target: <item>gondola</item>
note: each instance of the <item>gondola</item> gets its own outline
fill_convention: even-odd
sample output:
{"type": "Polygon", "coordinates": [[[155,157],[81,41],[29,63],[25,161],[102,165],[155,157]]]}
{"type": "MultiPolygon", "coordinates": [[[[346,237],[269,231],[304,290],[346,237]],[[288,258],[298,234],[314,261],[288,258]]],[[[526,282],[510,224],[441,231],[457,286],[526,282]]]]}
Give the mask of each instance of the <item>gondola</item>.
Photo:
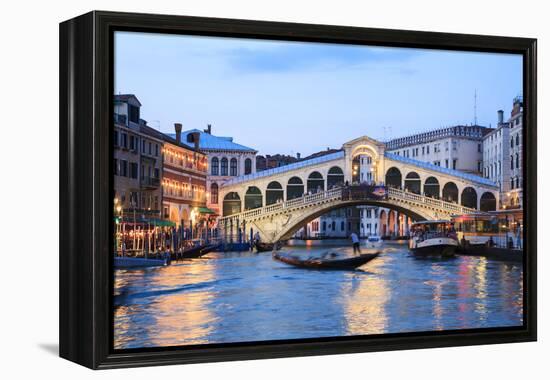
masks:
{"type": "Polygon", "coordinates": [[[271,251],[280,249],[282,245],[280,242],[274,243],[265,243],[259,242],[254,244],[257,253],[271,251]]]}
{"type": "Polygon", "coordinates": [[[185,259],[194,258],[198,258],[207,253],[209,252],[203,252],[203,250],[208,246],[205,244],[201,244],[203,245],[198,245],[187,249],[182,252],[179,254],[179,258],[185,259]]]}
{"type": "Polygon", "coordinates": [[[219,248],[220,246],[220,244],[209,244],[202,248],[200,252],[200,256],[206,255],[207,254],[219,248]]]}
{"type": "Polygon", "coordinates": [[[302,259],[296,256],[274,252],[273,253],[273,259],[292,265],[303,268],[316,269],[337,269],[344,270],[355,269],[363,265],[377,257],[380,253],[364,254],[355,257],[337,258],[312,258],[302,259]]]}

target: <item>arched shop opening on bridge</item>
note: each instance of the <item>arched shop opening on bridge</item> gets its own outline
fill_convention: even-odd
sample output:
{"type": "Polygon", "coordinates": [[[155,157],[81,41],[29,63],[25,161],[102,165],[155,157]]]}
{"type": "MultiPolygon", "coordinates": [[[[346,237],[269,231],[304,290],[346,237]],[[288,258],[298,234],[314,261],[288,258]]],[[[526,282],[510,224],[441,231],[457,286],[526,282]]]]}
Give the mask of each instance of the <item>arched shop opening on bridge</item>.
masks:
{"type": "Polygon", "coordinates": [[[466,187],[462,192],[461,197],[461,204],[466,207],[473,208],[477,208],[477,194],[474,188],[470,187],[466,187]]]}
{"type": "Polygon", "coordinates": [[[398,168],[392,167],[386,173],[385,179],[386,185],[387,186],[389,187],[400,188],[402,187],[402,177],[401,173],[398,168]]]}
{"type": "Polygon", "coordinates": [[[442,199],[445,201],[449,202],[458,203],[458,189],[457,185],[453,182],[448,182],[444,185],[442,193],[442,199]]]}
{"type": "Polygon", "coordinates": [[[227,216],[235,214],[241,212],[241,200],[237,192],[231,192],[227,194],[226,194],[223,200],[223,216],[227,216]]]}
{"type": "Polygon", "coordinates": [[[497,204],[496,199],[493,193],[489,192],[484,192],[481,197],[480,200],[480,210],[486,212],[491,211],[495,211],[496,209],[497,204]]]}
{"type": "Polygon", "coordinates": [[[258,187],[254,186],[250,186],[247,190],[245,197],[244,207],[245,211],[247,210],[254,209],[262,207],[262,195],[261,191],[258,187]]]}
{"type": "Polygon", "coordinates": [[[352,164],[352,183],[356,184],[363,183],[370,183],[375,181],[374,172],[374,162],[373,158],[370,154],[362,152],[353,157],[352,164]]]}
{"type": "Polygon", "coordinates": [[[270,205],[284,200],[284,191],[282,186],[279,182],[275,181],[273,181],[268,184],[266,191],[266,205],[270,205]]]}
{"type": "Polygon", "coordinates": [[[436,178],[432,176],[433,177],[429,177],[425,180],[424,187],[424,195],[428,197],[439,199],[440,195],[440,186],[439,182],[436,178]]]}
{"type": "Polygon", "coordinates": [[[343,170],[339,167],[338,166],[334,166],[329,169],[327,176],[327,189],[329,190],[335,187],[343,186],[344,182],[344,174],[343,170]]]}
{"type": "Polygon", "coordinates": [[[308,176],[307,183],[307,192],[313,194],[322,191],[324,191],[324,180],[322,174],[316,171],[314,171],[308,176]]]}
{"type": "Polygon", "coordinates": [[[297,198],[302,197],[304,193],[304,185],[302,179],[298,177],[293,177],[291,178],[290,178],[287,184],[287,200],[291,200],[297,198]]]}
{"type": "Polygon", "coordinates": [[[405,182],[405,190],[417,194],[421,194],[421,183],[420,176],[415,172],[410,172],[406,175],[405,182]]]}

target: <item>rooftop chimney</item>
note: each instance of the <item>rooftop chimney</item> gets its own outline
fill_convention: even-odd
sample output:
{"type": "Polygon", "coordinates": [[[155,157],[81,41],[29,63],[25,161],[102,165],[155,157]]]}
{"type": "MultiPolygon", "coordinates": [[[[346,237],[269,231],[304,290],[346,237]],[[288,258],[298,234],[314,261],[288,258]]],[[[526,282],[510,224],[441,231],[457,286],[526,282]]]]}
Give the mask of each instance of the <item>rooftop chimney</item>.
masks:
{"type": "Polygon", "coordinates": [[[207,128],[206,130],[203,131],[209,134],[211,134],[211,124],[209,124],[208,123],[207,128]]]}
{"type": "Polygon", "coordinates": [[[176,140],[179,144],[181,141],[182,123],[176,123],[174,124],[176,135],[176,140]]]}
{"type": "Polygon", "coordinates": [[[197,150],[199,150],[200,134],[200,132],[193,132],[192,135],[193,136],[194,148],[197,150]]]}
{"type": "Polygon", "coordinates": [[[301,153],[297,152],[299,153],[296,153],[297,160],[298,159],[302,158],[301,157],[301,153]]]}
{"type": "Polygon", "coordinates": [[[498,117],[498,124],[502,124],[503,122],[503,110],[499,110],[497,111],[498,117]]]}

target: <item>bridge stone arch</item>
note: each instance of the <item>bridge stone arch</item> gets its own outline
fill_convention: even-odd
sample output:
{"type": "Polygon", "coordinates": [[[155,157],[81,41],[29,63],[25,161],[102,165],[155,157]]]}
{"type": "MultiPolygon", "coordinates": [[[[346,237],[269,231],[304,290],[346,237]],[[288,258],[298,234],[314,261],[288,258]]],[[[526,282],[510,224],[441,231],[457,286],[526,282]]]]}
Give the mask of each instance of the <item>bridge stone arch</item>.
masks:
{"type": "MultiPolygon", "coordinates": [[[[343,208],[365,205],[370,206],[376,206],[396,211],[402,214],[409,216],[412,220],[419,221],[433,219],[433,215],[428,214],[421,210],[413,210],[390,202],[368,201],[350,201],[348,202],[342,202],[338,204],[324,205],[306,210],[298,215],[291,215],[283,220],[281,226],[277,229],[275,233],[270,233],[271,228],[266,228],[266,223],[261,223],[253,222],[257,230],[261,231],[262,238],[263,240],[272,242],[289,239],[293,234],[305,225],[315,219],[331,211],[343,208]]],[[[392,222],[385,228],[394,228],[392,222]]],[[[395,213],[389,212],[390,216],[395,213]]]]}
{"type": "Polygon", "coordinates": [[[486,212],[491,211],[495,211],[496,209],[497,203],[496,198],[492,192],[485,192],[481,195],[480,200],[480,210],[486,212]]]}

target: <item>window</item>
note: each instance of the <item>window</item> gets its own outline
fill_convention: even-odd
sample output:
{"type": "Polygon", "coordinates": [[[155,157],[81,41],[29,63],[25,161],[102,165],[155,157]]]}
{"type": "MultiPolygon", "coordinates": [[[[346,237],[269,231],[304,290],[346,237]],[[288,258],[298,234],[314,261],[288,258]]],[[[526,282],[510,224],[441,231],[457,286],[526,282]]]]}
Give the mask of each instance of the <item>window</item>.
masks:
{"type": "Polygon", "coordinates": [[[445,161],[446,168],[449,168],[449,161],[447,158],[445,161]]]}
{"type": "Polygon", "coordinates": [[[426,154],[425,153],[425,148],[423,145],[422,150],[422,155],[426,154]]]}
{"type": "Polygon", "coordinates": [[[230,175],[233,176],[237,176],[238,172],[237,167],[237,160],[236,158],[232,158],[230,161],[230,175]]]}
{"type": "Polygon", "coordinates": [[[126,177],[128,176],[128,161],[124,160],[120,160],[120,175],[126,177]]]}
{"type": "Polygon", "coordinates": [[[477,165],[477,171],[480,172],[482,171],[481,166],[482,165],[480,160],[479,162],[478,160],[477,165]]]}
{"type": "Polygon", "coordinates": [[[366,212],[367,218],[371,218],[372,212],[369,208],[367,211],[366,209],[366,212]]]}
{"type": "Polygon", "coordinates": [[[246,158],[248,159],[245,159],[245,175],[253,173],[252,172],[252,160],[250,158],[246,158]]]}
{"type": "Polygon", "coordinates": [[[135,123],[139,123],[139,117],[140,119],[139,111],[139,107],[138,107],[128,104],[128,106],[129,120],[135,123]]]}
{"type": "Polygon", "coordinates": [[[513,155],[511,156],[510,157],[511,163],[510,165],[511,169],[514,169],[514,159],[513,155]]]}
{"type": "Polygon", "coordinates": [[[224,158],[221,159],[221,175],[223,176],[227,176],[228,174],[228,159],[224,157],[224,158]]]}
{"type": "Polygon", "coordinates": [[[457,163],[457,159],[453,159],[452,167],[454,171],[455,169],[456,171],[457,163]]]}
{"type": "Polygon", "coordinates": [[[520,154],[516,153],[516,159],[515,157],[516,164],[516,168],[519,168],[519,155],[520,154]]]}
{"type": "Polygon", "coordinates": [[[516,188],[520,188],[519,177],[516,177],[516,188]]]}
{"type": "Polygon", "coordinates": [[[138,164],[133,162],[131,162],[130,165],[130,178],[137,179],[138,177],[138,164]]]}
{"type": "Polygon", "coordinates": [[[136,139],[135,136],[131,135],[130,134],[129,144],[130,142],[129,146],[130,150],[135,150],[136,143],[136,139]]]}
{"type": "Polygon", "coordinates": [[[158,158],[159,150],[158,144],[155,144],[155,156],[157,156],[158,158]]]}
{"type": "Polygon", "coordinates": [[[218,186],[216,183],[212,183],[214,184],[211,184],[211,203],[218,203],[218,186]]]}
{"type": "Polygon", "coordinates": [[[512,177],[510,181],[512,182],[510,182],[511,184],[511,189],[514,189],[514,180],[512,177]]]}
{"type": "Polygon", "coordinates": [[[519,146],[519,140],[520,142],[519,135],[520,134],[516,135],[516,146],[519,146]]]}
{"type": "Polygon", "coordinates": [[[152,144],[150,141],[148,144],[148,154],[151,155],[152,153],[152,144]]]}
{"type": "Polygon", "coordinates": [[[426,153],[429,154],[430,152],[430,146],[428,146],[430,145],[426,146],[426,153]]]}
{"type": "Polygon", "coordinates": [[[145,153],[146,151],[146,141],[144,140],[142,140],[142,153],[145,153]]]}
{"type": "Polygon", "coordinates": [[[158,179],[160,178],[160,170],[157,168],[155,168],[154,171],[154,177],[158,179]]]}
{"type": "Polygon", "coordinates": [[[326,229],[326,221],[323,221],[322,226],[322,231],[324,232],[326,229]]]}
{"type": "Polygon", "coordinates": [[[344,231],[345,229],[345,223],[346,222],[342,221],[340,227],[341,231],[344,231]]]}
{"type": "Polygon", "coordinates": [[[482,150],[482,144],[478,144],[477,148],[478,152],[480,152],[481,154],[482,150]]]}
{"type": "Polygon", "coordinates": [[[514,144],[514,139],[512,138],[511,140],[510,147],[513,148],[514,144]]]}
{"type": "Polygon", "coordinates": [[[128,146],[128,135],[126,133],[122,133],[121,136],[121,145],[123,148],[127,148],[128,146]]]}
{"type": "Polygon", "coordinates": [[[211,174],[215,176],[219,175],[219,160],[217,157],[213,157],[211,163],[211,174]]]}

